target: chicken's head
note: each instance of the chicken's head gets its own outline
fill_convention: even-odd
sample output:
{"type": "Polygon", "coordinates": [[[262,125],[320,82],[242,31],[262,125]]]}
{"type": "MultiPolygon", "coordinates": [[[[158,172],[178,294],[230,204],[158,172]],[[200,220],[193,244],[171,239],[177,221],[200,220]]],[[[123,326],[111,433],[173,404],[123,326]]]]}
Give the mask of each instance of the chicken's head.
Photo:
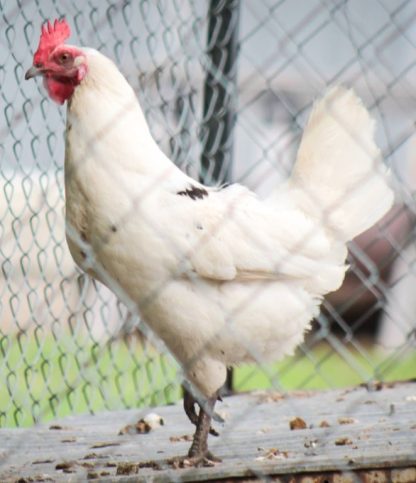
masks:
{"type": "Polygon", "coordinates": [[[65,19],[60,20],[56,20],[52,25],[49,21],[42,26],[40,39],[38,48],[34,55],[33,62],[33,66],[26,72],[25,79],[29,79],[39,75],[43,76],[45,86],[50,97],[56,102],[62,104],[72,96],[76,86],[80,84],[87,72],[86,56],[81,49],[70,45],[65,45],[64,42],[70,35],[70,29],[68,24],[65,19]]]}

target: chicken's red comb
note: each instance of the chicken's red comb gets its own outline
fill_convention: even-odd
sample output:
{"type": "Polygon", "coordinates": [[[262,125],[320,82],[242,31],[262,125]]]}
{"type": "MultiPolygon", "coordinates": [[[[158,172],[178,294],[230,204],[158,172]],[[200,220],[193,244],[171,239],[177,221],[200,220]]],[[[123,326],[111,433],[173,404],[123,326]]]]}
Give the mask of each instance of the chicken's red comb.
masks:
{"type": "Polygon", "coordinates": [[[40,39],[38,48],[34,56],[34,63],[42,63],[46,61],[51,51],[64,42],[66,39],[70,37],[71,33],[69,25],[65,19],[55,20],[53,26],[49,20],[44,24],[42,26],[40,39]]]}

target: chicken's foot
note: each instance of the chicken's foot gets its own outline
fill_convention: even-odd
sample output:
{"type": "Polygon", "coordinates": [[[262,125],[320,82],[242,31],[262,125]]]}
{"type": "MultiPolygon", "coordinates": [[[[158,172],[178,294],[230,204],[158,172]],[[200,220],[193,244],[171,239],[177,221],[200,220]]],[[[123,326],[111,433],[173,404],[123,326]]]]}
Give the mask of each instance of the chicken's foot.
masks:
{"type": "Polygon", "coordinates": [[[211,421],[213,417],[215,404],[218,398],[217,394],[203,402],[203,404],[197,401],[190,392],[185,389],[184,394],[184,408],[187,415],[190,420],[196,427],[192,443],[187,456],[173,459],[168,462],[175,467],[210,466],[222,460],[213,455],[208,449],[208,435],[212,434],[218,437],[218,433],[211,427],[211,421]],[[195,407],[196,403],[199,407],[199,413],[197,414],[195,407]]]}

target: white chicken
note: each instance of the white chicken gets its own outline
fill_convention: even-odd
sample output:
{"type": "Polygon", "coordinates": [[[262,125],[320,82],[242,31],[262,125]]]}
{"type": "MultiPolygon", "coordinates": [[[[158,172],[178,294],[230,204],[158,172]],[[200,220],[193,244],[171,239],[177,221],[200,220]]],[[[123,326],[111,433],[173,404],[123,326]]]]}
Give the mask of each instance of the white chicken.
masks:
{"type": "Polygon", "coordinates": [[[312,318],[317,315],[323,295],[340,288],[346,269],[347,242],[379,220],[392,206],[393,194],[386,181],[387,176],[373,139],[374,123],[364,106],[352,91],[339,87],[333,88],[314,106],[304,133],[292,175],[288,182],[267,199],[262,200],[240,184],[218,189],[206,187],[185,175],[167,158],[154,141],[134,92],[113,62],[95,50],[64,44],[71,32],[65,20],[43,25],[39,46],[25,79],[40,75],[51,98],[61,104],[67,101],[65,174],[67,237],[71,254],[80,267],[137,306],[142,318],[164,342],[183,367],[187,379],[202,397],[197,399],[187,390],[184,400],[185,411],[197,429],[187,458],[196,464],[213,457],[208,451],[207,441],[214,405],[226,376],[226,368],[242,362],[276,360],[291,353],[302,340],[312,318]],[[197,402],[200,407],[199,414],[194,410],[197,402]]]}

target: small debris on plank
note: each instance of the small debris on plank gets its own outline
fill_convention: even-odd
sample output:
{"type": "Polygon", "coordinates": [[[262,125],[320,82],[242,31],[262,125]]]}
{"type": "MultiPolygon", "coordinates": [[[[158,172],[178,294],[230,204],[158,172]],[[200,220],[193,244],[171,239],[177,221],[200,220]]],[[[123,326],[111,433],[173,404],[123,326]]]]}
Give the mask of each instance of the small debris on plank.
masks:
{"type": "Polygon", "coordinates": [[[340,425],[344,425],[353,424],[358,422],[357,420],[351,417],[339,417],[338,420],[337,420],[340,425]]]}
{"type": "Polygon", "coordinates": [[[62,470],[64,474],[65,473],[68,474],[72,473],[76,473],[76,472],[75,468],[67,468],[62,470]]]}
{"type": "Polygon", "coordinates": [[[150,425],[142,419],[135,423],[136,424],[127,425],[119,431],[118,435],[131,434],[145,434],[149,433],[152,429],[150,425]]]}
{"type": "Polygon", "coordinates": [[[307,425],[306,423],[303,419],[299,417],[296,417],[289,421],[290,429],[293,430],[307,429],[307,425]]]}
{"type": "Polygon", "coordinates": [[[148,414],[142,419],[150,425],[153,430],[157,427],[163,426],[165,423],[164,419],[159,415],[153,412],[148,414]]]}
{"type": "Polygon", "coordinates": [[[71,437],[61,440],[62,443],[72,443],[77,441],[75,437],[71,437]]]}
{"type": "Polygon", "coordinates": [[[56,464],[55,469],[58,470],[63,470],[72,468],[75,464],[75,462],[73,461],[66,461],[56,464]]]}
{"type": "Polygon", "coordinates": [[[256,391],[252,393],[254,394],[252,395],[260,397],[259,398],[259,402],[262,403],[266,403],[277,402],[281,401],[285,398],[284,394],[276,392],[256,391]]]}
{"type": "Polygon", "coordinates": [[[118,463],[116,473],[116,475],[126,475],[137,474],[139,469],[139,465],[135,463],[127,462],[120,462],[122,463],[118,463]]]}
{"type": "Polygon", "coordinates": [[[350,439],[347,437],[341,437],[335,440],[335,445],[340,446],[347,445],[351,445],[352,443],[351,439],[350,439]]]}
{"type": "Polygon", "coordinates": [[[116,462],[110,461],[111,462],[107,462],[105,465],[105,467],[117,467],[117,463],[116,462]]]}
{"type": "Polygon", "coordinates": [[[172,467],[174,469],[178,469],[183,468],[182,461],[178,458],[172,458],[167,460],[168,465],[172,467]]]}
{"type": "Polygon", "coordinates": [[[27,477],[22,477],[18,479],[15,483],[25,483],[38,482],[55,481],[47,474],[40,474],[36,475],[27,477]]]}
{"type": "Polygon", "coordinates": [[[101,477],[108,476],[110,476],[110,472],[106,471],[97,472],[93,471],[91,471],[87,473],[87,478],[90,479],[97,479],[101,477]]]}
{"type": "Polygon", "coordinates": [[[178,469],[194,467],[196,466],[201,467],[213,467],[218,463],[215,461],[205,458],[201,461],[196,464],[191,459],[179,457],[173,457],[166,461],[169,466],[174,469],[178,469]]]}
{"type": "Polygon", "coordinates": [[[280,450],[276,448],[272,448],[268,450],[267,450],[264,455],[255,458],[256,461],[262,461],[266,460],[279,459],[288,458],[288,452],[286,451],[280,451],[280,450]]]}
{"type": "MultiPolygon", "coordinates": [[[[259,390],[260,391],[255,391],[251,394],[258,397],[260,403],[265,403],[278,402],[283,400],[287,398],[289,394],[285,393],[259,390]]],[[[306,398],[311,397],[314,393],[313,391],[305,390],[298,390],[296,391],[291,391],[290,395],[297,398],[306,398]]]]}
{"type": "MultiPolygon", "coordinates": [[[[370,381],[370,382],[362,384],[362,386],[366,388],[369,392],[374,391],[379,391],[383,389],[383,382],[381,381],[370,381]]],[[[388,387],[387,385],[384,387],[388,387]]]]}
{"type": "Polygon", "coordinates": [[[141,462],[138,464],[139,468],[151,468],[155,470],[161,470],[162,468],[160,464],[160,463],[150,460],[152,461],[141,462]]]}
{"type": "Polygon", "coordinates": [[[172,436],[168,439],[172,442],[188,442],[193,440],[193,436],[188,434],[184,434],[186,435],[176,436],[172,436]]]}
{"type": "Polygon", "coordinates": [[[106,458],[109,456],[105,455],[101,455],[93,452],[88,454],[83,457],[84,460],[93,459],[106,458]]]}
{"type": "Polygon", "coordinates": [[[271,428],[270,427],[266,427],[264,428],[260,428],[262,429],[258,430],[256,434],[265,434],[271,431],[271,428]]]}
{"type": "Polygon", "coordinates": [[[152,430],[164,425],[165,423],[162,417],[155,413],[149,413],[143,418],[138,421],[134,424],[127,425],[119,431],[119,435],[128,434],[147,434],[152,430]]]}
{"type": "Polygon", "coordinates": [[[327,428],[331,426],[328,421],[324,420],[322,420],[319,425],[320,428],[327,428]]]}
{"type": "Polygon", "coordinates": [[[60,425],[55,424],[50,426],[49,425],[49,430],[66,430],[70,429],[69,427],[65,427],[60,425]]]}
{"type": "Polygon", "coordinates": [[[91,449],[105,448],[107,447],[116,446],[120,446],[121,443],[119,442],[100,442],[91,446],[91,449]]]}
{"type": "Polygon", "coordinates": [[[32,462],[32,465],[43,464],[52,463],[55,461],[52,459],[46,459],[42,460],[36,460],[32,462]]]}
{"type": "Polygon", "coordinates": [[[317,445],[319,440],[315,439],[306,438],[304,442],[304,447],[307,448],[315,448],[317,445]]]}
{"type": "Polygon", "coordinates": [[[56,470],[59,470],[63,472],[64,473],[74,473],[76,472],[76,468],[75,467],[77,463],[74,461],[65,461],[61,463],[58,463],[55,467],[56,470]]]}

